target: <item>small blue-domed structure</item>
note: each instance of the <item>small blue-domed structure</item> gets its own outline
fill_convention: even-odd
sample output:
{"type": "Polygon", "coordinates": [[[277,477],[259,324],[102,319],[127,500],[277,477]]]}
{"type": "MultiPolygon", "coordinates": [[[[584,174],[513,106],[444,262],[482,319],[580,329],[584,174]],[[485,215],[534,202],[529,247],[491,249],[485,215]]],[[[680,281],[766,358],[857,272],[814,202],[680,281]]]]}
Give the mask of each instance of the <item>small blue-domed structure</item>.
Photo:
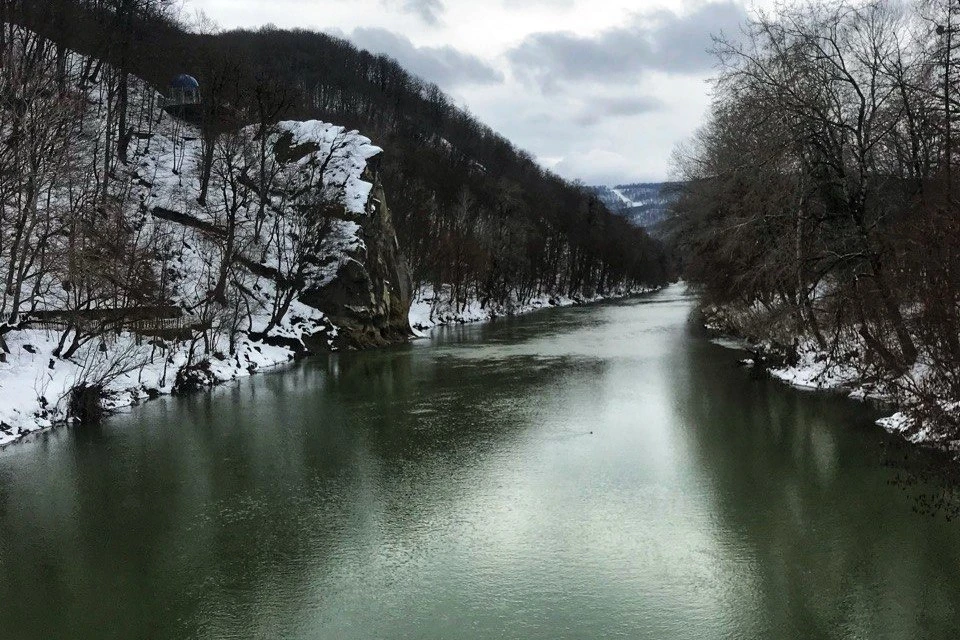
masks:
{"type": "Polygon", "coordinates": [[[169,89],[169,105],[186,105],[197,104],[201,102],[200,86],[198,82],[194,77],[187,74],[180,74],[171,81],[169,89]]]}

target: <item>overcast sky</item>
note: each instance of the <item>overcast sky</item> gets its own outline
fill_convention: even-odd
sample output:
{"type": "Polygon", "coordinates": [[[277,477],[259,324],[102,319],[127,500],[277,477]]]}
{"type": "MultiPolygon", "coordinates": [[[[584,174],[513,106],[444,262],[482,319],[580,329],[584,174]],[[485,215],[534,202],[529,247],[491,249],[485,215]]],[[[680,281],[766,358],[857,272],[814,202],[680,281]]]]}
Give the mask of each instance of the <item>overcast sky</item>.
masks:
{"type": "Polygon", "coordinates": [[[187,10],[202,10],[223,28],[258,26],[271,23],[279,27],[300,27],[336,33],[373,52],[390,54],[411,71],[435,83],[476,116],[565,177],[596,185],[667,178],[672,147],[690,135],[702,119],[709,100],[707,79],[714,70],[710,34],[736,34],[754,1],[732,0],[185,0],[187,10]]]}

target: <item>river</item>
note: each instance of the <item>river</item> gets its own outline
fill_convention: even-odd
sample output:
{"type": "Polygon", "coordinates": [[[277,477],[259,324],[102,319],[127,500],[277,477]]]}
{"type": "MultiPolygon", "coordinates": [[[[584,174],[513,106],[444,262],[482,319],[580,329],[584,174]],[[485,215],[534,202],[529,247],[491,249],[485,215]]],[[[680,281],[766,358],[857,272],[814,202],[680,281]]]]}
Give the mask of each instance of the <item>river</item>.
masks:
{"type": "Polygon", "coordinates": [[[892,482],[900,471],[883,463],[893,455],[914,457],[874,425],[870,408],[839,396],[793,390],[736,367],[737,353],[708,342],[687,325],[693,300],[677,287],[620,303],[547,311],[494,323],[436,330],[429,338],[392,349],[319,358],[188,397],[157,399],[94,428],[62,429],[0,451],[0,638],[500,639],[535,639],[948,638],[960,627],[960,524],[914,512],[918,488],[892,482]]]}

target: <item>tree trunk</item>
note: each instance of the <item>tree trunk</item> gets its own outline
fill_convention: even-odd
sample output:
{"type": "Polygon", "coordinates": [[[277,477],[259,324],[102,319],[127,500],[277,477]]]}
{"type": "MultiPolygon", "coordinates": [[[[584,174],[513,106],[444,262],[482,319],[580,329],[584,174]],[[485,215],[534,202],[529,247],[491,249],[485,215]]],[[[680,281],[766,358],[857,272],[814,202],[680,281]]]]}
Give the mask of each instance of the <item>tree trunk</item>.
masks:
{"type": "Polygon", "coordinates": [[[201,171],[201,190],[197,201],[202,205],[206,205],[211,177],[215,146],[215,136],[212,134],[205,134],[201,171]]]}
{"type": "Polygon", "coordinates": [[[886,280],[883,267],[879,257],[875,253],[870,260],[874,280],[881,303],[892,325],[900,346],[903,359],[908,366],[913,364],[919,355],[908,329],[900,308],[890,289],[886,280]]]}

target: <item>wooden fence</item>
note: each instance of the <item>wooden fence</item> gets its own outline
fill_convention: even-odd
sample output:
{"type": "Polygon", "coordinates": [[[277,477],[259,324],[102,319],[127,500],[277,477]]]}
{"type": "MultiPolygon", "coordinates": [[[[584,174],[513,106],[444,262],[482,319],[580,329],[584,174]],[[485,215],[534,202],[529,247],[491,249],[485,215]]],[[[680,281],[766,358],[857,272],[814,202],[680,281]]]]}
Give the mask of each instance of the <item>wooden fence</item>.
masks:
{"type": "Polygon", "coordinates": [[[205,328],[207,324],[197,315],[182,315],[174,317],[138,317],[126,319],[105,315],[101,312],[90,313],[56,314],[46,313],[41,317],[31,317],[28,321],[30,327],[60,331],[72,327],[80,327],[86,329],[95,327],[116,332],[128,331],[142,335],[181,334],[205,328]]]}

